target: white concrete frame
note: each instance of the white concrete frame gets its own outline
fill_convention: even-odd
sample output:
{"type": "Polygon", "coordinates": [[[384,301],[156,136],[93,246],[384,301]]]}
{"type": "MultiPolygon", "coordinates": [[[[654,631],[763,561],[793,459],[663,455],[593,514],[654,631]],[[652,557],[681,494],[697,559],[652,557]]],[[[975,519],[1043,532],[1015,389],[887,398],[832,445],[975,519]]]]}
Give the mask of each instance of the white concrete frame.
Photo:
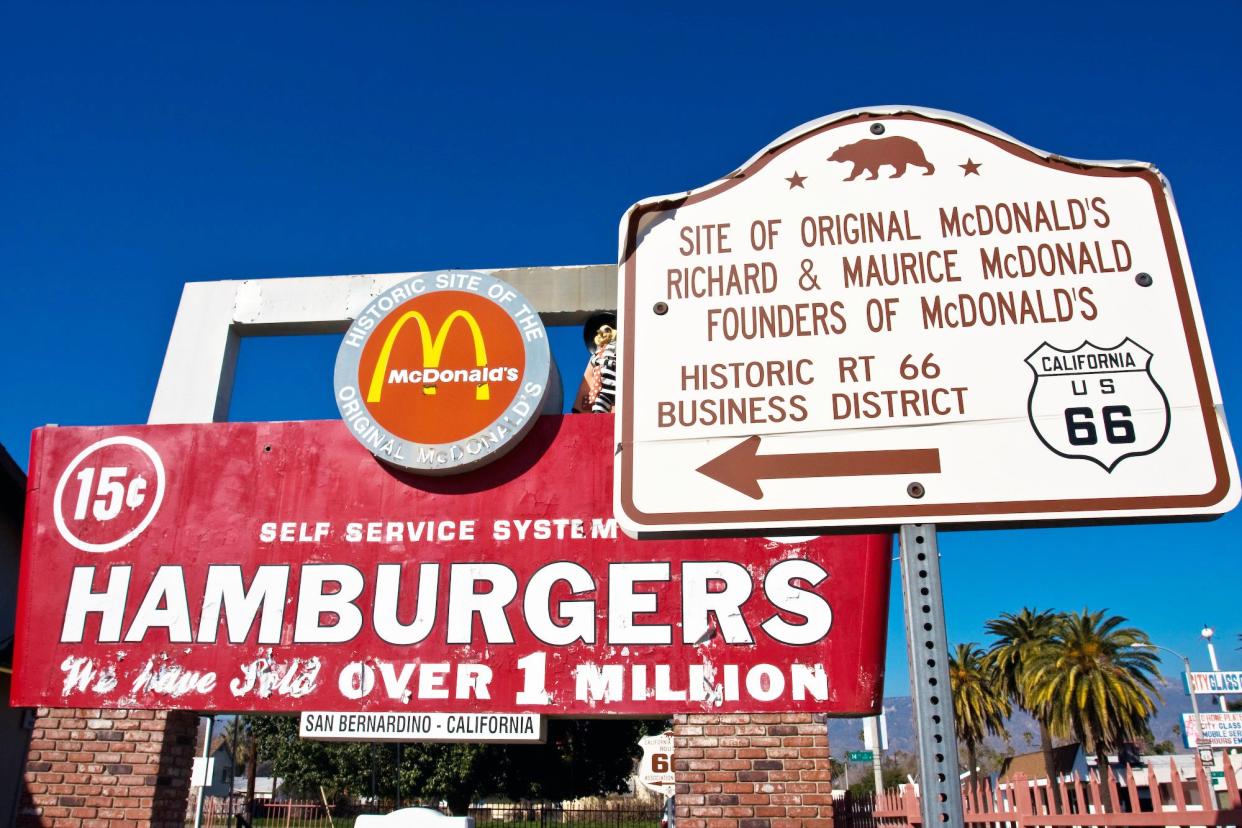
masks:
{"type": "MultiPolygon", "coordinates": [[[[185,283],[149,416],[148,423],[198,423],[226,421],[241,338],[248,336],[298,335],[343,332],[357,314],[379,293],[415,273],[285,278],[185,283]]],[[[517,268],[482,271],[509,282],[533,303],[546,325],[582,323],[592,313],[617,308],[617,272],[615,264],[581,266],[517,268]]]]}
{"type": "MultiPolygon", "coordinates": [[[[334,333],[345,331],[355,316],[379,293],[416,273],[372,274],[368,275],[282,278],[185,283],[147,422],[155,424],[219,422],[227,419],[241,337],[334,333]]],[[[615,265],[520,268],[482,271],[509,282],[532,302],[546,324],[583,323],[591,313],[617,308],[617,270],[615,265]]],[[[202,813],[203,791],[199,789],[194,825],[198,827],[202,813]]]]}

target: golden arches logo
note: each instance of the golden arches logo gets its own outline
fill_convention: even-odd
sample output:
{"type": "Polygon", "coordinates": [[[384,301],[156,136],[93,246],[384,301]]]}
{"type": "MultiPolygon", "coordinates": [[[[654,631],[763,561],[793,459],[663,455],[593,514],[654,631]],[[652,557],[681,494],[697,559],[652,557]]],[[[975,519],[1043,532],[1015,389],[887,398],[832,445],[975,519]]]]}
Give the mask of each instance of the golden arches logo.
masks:
{"type": "MultiPolygon", "coordinates": [[[[393,346],[406,323],[413,319],[420,332],[425,370],[439,368],[443,350],[452,327],[458,319],[463,320],[469,328],[473,339],[476,367],[487,368],[486,348],[481,330],[474,316],[468,311],[458,309],[450,313],[433,336],[430,325],[420,311],[410,311],[402,315],[388,333],[374,369],[366,398],[367,402],[377,402],[381,401],[384,379],[393,346]]],[[[489,382],[483,381],[476,386],[475,395],[476,401],[490,400],[489,382]]],[[[423,384],[423,394],[436,395],[435,383],[423,384]]]]}

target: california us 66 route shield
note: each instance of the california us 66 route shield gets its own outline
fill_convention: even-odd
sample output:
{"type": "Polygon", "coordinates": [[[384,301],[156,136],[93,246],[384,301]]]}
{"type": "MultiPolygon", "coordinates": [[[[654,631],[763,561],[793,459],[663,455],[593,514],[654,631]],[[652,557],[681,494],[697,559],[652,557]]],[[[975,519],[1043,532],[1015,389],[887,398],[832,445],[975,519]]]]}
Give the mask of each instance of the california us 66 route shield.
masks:
{"type": "Polygon", "coordinates": [[[1032,427],[1048,448],[1060,456],[1092,461],[1110,473],[1123,459],[1150,454],[1161,447],[1170,430],[1169,402],[1150,370],[1152,354],[1128,338],[1112,348],[1102,348],[1086,343],[1066,352],[1044,342],[1026,361],[1035,374],[1028,407],[1032,427]]]}
{"type": "Polygon", "coordinates": [[[1035,149],[962,115],[904,107],[880,107],[832,115],[787,133],[729,175],[700,189],[639,202],[620,225],[620,351],[615,494],[621,526],[636,535],[850,526],[1220,515],[1238,503],[1237,471],[1188,257],[1166,179],[1148,163],[1076,161],[1035,149]]]}

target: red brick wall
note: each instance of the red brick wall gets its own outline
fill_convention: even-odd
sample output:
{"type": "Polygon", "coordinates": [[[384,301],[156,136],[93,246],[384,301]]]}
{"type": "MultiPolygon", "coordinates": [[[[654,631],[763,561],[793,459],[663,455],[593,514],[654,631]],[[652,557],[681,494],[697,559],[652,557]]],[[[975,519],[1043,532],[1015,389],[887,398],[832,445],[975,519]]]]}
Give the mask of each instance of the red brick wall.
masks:
{"type": "Polygon", "coordinates": [[[713,715],[691,714],[674,717],[674,765],[676,788],[677,828],[832,828],[831,771],[825,717],[812,714],[743,714],[713,715]]]}
{"type": "Polygon", "coordinates": [[[30,746],[18,819],[18,828],[118,828],[136,826],[155,828],[180,828],[184,825],[190,773],[194,754],[197,719],[193,714],[161,711],[65,710],[40,708],[30,746]]]}

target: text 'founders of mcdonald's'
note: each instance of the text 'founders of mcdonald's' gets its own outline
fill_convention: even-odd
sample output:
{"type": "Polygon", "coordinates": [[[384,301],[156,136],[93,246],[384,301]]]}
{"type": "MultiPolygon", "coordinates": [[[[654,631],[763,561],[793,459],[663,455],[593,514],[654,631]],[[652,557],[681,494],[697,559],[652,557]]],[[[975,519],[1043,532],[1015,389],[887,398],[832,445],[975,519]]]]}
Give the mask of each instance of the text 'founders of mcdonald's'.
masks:
{"type": "Polygon", "coordinates": [[[356,318],[344,336],[336,361],[335,388],[338,410],[356,438],[381,460],[412,471],[434,474],[454,473],[477,467],[501,456],[521,439],[539,414],[548,388],[551,362],[546,332],[532,305],[510,285],[485,273],[441,271],[410,276],[377,296],[356,318]]]}

